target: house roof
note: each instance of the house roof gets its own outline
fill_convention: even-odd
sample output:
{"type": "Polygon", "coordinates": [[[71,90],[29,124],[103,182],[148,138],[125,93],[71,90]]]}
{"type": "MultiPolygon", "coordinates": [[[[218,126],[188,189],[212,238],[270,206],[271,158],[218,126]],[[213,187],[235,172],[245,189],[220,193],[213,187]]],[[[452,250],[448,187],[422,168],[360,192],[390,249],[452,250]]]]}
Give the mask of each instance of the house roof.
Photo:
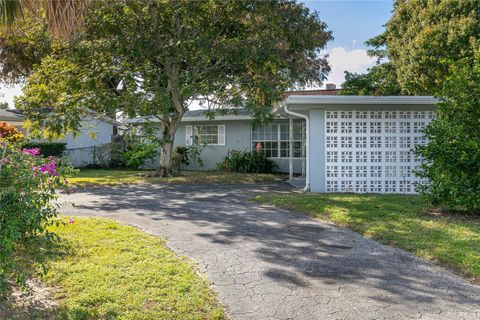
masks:
{"type": "Polygon", "coordinates": [[[286,98],[289,96],[294,95],[298,96],[299,95],[329,95],[327,96],[334,95],[340,95],[341,89],[320,89],[316,90],[311,90],[293,91],[289,91],[285,92],[284,97],[286,98]]]}
{"type": "MultiPolygon", "coordinates": [[[[209,113],[211,114],[212,111],[202,110],[197,110],[187,111],[183,117],[181,122],[203,121],[207,121],[216,120],[220,121],[231,120],[252,120],[252,113],[245,109],[231,109],[226,113],[217,111],[213,119],[209,117],[209,113]]],[[[284,93],[284,97],[286,98],[292,95],[338,95],[341,90],[339,89],[320,89],[318,90],[287,91],[284,93]]],[[[128,119],[127,118],[126,122],[132,124],[148,122],[160,123],[159,119],[153,116],[145,116],[143,117],[139,117],[128,119]]]]}
{"type": "Polygon", "coordinates": [[[333,96],[311,95],[299,95],[295,94],[287,97],[281,104],[296,105],[320,105],[324,104],[333,105],[435,105],[439,100],[431,96],[353,96],[343,95],[333,96]]]}
{"type": "Polygon", "coordinates": [[[8,121],[21,122],[23,121],[23,117],[17,110],[9,109],[0,109],[0,121],[8,121]]]}
{"type": "MultiPolygon", "coordinates": [[[[24,113],[22,110],[18,109],[0,109],[0,121],[8,121],[23,122],[24,118],[24,113]]],[[[121,123],[116,120],[104,115],[102,115],[92,110],[88,110],[88,112],[94,116],[99,118],[104,121],[110,123],[114,125],[121,125],[121,123]]],[[[41,113],[47,113],[51,112],[52,108],[43,108],[37,110],[41,113]]]]}

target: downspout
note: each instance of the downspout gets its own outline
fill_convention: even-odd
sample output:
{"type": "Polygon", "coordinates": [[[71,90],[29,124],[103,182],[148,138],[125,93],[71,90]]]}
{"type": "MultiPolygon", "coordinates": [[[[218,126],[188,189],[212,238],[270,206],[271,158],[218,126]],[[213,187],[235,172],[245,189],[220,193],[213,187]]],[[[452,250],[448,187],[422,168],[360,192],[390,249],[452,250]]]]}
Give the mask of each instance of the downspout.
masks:
{"type": "Polygon", "coordinates": [[[310,132],[309,121],[309,117],[306,115],[288,110],[288,106],[285,102],[284,105],[284,111],[288,114],[292,116],[299,117],[305,119],[306,123],[306,144],[305,149],[306,155],[305,153],[306,161],[306,184],[303,190],[304,191],[309,191],[310,189],[310,164],[309,160],[310,140],[310,132]]]}

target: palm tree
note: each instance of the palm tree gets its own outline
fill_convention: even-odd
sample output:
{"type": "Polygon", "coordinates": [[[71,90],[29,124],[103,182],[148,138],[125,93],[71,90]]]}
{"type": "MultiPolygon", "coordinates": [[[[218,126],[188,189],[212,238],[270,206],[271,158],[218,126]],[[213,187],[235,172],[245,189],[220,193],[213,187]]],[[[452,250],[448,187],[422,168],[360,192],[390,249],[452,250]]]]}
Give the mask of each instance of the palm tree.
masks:
{"type": "Polygon", "coordinates": [[[25,10],[28,10],[35,14],[39,14],[43,11],[46,17],[51,34],[56,37],[62,39],[66,39],[72,36],[78,28],[82,26],[87,2],[89,0],[0,0],[0,25],[5,25],[9,27],[13,26],[16,20],[20,18],[25,10]]]}

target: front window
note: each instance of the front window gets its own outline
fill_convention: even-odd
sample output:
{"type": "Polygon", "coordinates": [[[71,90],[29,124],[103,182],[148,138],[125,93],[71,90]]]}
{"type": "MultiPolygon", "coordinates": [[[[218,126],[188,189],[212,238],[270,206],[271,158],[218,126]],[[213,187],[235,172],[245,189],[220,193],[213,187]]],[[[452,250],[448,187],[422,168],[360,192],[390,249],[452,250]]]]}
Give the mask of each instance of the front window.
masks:
{"type": "Polygon", "coordinates": [[[187,125],[186,128],[186,144],[191,146],[193,142],[200,145],[225,145],[225,125],[187,125]]]}
{"type": "MultiPolygon", "coordinates": [[[[290,150],[290,141],[289,124],[287,123],[277,124],[269,124],[252,127],[252,150],[257,150],[257,146],[260,145],[263,152],[270,158],[289,158],[290,150]]],[[[293,127],[293,137],[292,141],[293,149],[293,158],[302,158],[304,154],[304,126],[303,122],[294,122],[293,127]]]]}
{"type": "Polygon", "coordinates": [[[219,131],[217,125],[197,125],[195,126],[194,127],[194,135],[197,143],[201,145],[204,144],[218,144],[219,141],[218,136],[219,131]]]}

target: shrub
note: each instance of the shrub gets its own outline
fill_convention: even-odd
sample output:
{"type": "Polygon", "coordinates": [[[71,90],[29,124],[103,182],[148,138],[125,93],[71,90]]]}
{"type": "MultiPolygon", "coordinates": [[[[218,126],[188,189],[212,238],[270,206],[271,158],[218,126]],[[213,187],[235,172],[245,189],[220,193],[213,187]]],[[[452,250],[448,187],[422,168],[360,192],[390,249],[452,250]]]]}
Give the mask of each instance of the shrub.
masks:
{"type": "Polygon", "coordinates": [[[16,127],[5,122],[0,122],[0,140],[2,140],[11,143],[16,143],[22,141],[24,138],[23,134],[19,132],[17,128],[16,127]]]}
{"type": "Polygon", "coordinates": [[[196,163],[200,165],[201,166],[203,166],[203,162],[201,158],[200,157],[201,151],[202,151],[200,146],[196,144],[195,144],[191,146],[179,146],[175,149],[174,160],[178,167],[181,165],[188,166],[191,162],[196,163]]]}
{"type": "Polygon", "coordinates": [[[56,158],[62,157],[66,149],[66,143],[58,142],[30,142],[23,144],[23,148],[30,149],[38,148],[40,151],[40,155],[44,157],[58,157],[56,158]]]}
{"type": "Polygon", "coordinates": [[[431,123],[425,130],[426,137],[430,142],[425,146],[419,146],[415,152],[425,160],[418,174],[425,180],[418,186],[418,191],[426,197],[431,203],[448,208],[480,212],[480,76],[480,52],[474,63],[467,61],[461,62],[454,68],[451,76],[445,84],[442,101],[437,108],[438,118],[431,123]]]}
{"type": "Polygon", "coordinates": [[[158,152],[158,148],[157,144],[153,143],[148,143],[144,144],[134,144],[129,151],[125,152],[124,157],[126,165],[131,168],[138,169],[144,165],[147,160],[153,160],[156,156],[158,152]]]}
{"type": "Polygon", "coordinates": [[[268,159],[264,153],[255,151],[250,152],[246,151],[229,151],[228,155],[223,158],[222,162],[217,163],[217,170],[222,171],[231,172],[254,173],[272,173],[277,170],[277,166],[272,160],[268,159]]]}
{"type": "Polygon", "coordinates": [[[20,258],[16,254],[23,248],[27,248],[32,241],[38,239],[41,234],[51,237],[45,228],[59,214],[55,202],[57,198],[57,188],[67,188],[65,176],[72,173],[72,168],[58,163],[53,157],[47,158],[38,157],[40,149],[18,149],[12,145],[3,144],[0,148],[0,271],[0,293],[4,293],[7,281],[13,277],[20,279],[22,275],[22,268],[15,268],[20,258]]]}

